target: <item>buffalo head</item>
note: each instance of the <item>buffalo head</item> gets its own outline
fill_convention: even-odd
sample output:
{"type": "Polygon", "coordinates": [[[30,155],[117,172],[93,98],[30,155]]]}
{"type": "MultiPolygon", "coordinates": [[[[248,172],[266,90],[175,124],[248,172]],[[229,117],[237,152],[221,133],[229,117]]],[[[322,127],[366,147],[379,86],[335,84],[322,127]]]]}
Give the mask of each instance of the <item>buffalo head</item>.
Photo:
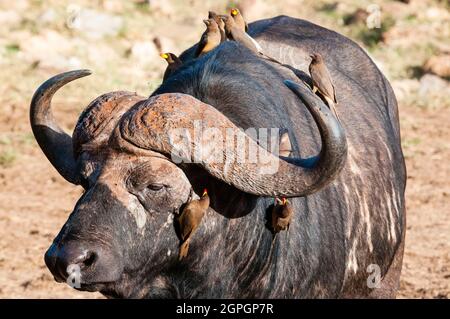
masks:
{"type": "MultiPolygon", "coordinates": [[[[63,132],[56,122],[51,111],[51,99],[55,92],[66,83],[91,73],[85,70],[64,73],[51,78],[39,87],[32,99],[30,117],[33,132],[41,148],[49,160],[62,176],[71,183],[82,186],[85,190],[64,226],[45,255],[45,262],[57,281],[66,281],[74,273],[79,275],[79,286],[74,287],[84,290],[99,291],[108,296],[133,297],[166,296],[177,297],[179,293],[175,277],[186,277],[193,268],[199,269],[204,266],[197,262],[194,267],[195,253],[180,263],[177,258],[178,240],[173,218],[188,200],[206,186],[212,189],[209,216],[216,215],[221,204],[214,192],[214,183],[220,183],[238,193],[255,199],[260,196],[297,197],[314,193],[332,181],[343,166],[347,150],[345,137],[338,121],[332,116],[327,107],[307,89],[292,82],[286,82],[287,86],[297,94],[312,114],[321,134],[322,148],[319,155],[310,159],[280,158],[267,151],[234,125],[228,118],[213,107],[185,94],[173,93],[158,95],[147,99],[128,92],[116,92],[103,95],[92,102],[81,115],[72,137],[63,132]],[[239,149],[226,143],[217,143],[216,136],[182,139],[187,136],[194,136],[197,122],[203,128],[214,128],[222,138],[231,132],[233,141],[243,141],[244,149],[256,149],[259,155],[258,160],[250,162],[236,160],[239,149]],[[200,152],[191,152],[176,148],[177,140],[184,140],[183,145],[200,152]],[[210,160],[212,151],[223,160],[210,160]],[[269,173],[263,169],[270,166],[278,169],[269,173]]],[[[208,235],[215,231],[210,229],[199,233],[196,239],[207,245],[208,235]]]]}

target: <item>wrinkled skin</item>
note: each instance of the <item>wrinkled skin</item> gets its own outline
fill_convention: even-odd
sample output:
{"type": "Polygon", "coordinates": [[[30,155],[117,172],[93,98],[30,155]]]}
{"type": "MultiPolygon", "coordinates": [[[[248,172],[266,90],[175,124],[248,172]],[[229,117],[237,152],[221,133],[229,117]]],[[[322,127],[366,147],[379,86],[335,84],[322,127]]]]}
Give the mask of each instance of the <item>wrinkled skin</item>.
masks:
{"type": "MultiPolygon", "coordinates": [[[[79,174],[65,178],[84,187],[86,191],[46,254],[46,264],[58,281],[66,281],[66,266],[76,263],[81,267],[81,290],[99,291],[110,297],[143,298],[181,297],[186,298],[247,298],[394,297],[397,289],[403,253],[405,220],[404,207],[404,191],[406,176],[401,149],[395,98],[387,81],[361,49],[344,37],[301,20],[281,17],[250,24],[250,33],[271,56],[284,63],[295,66],[298,76],[309,82],[307,74],[309,47],[320,48],[330,63],[329,70],[334,77],[341,109],[340,114],[349,144],[349,154],[341,175],[337,169],[330,178],[332,184],[322,184],[306,196],[290,198],[295,213],[289,231],[279,233],[274,241],[266,222],[272,208],[273,199],[240,190],[240,185],[222,181],[198,165],[176,165],[169,158],[167,152],[145,145],[146,137],[127,138],[126,129],[142,132],[139,122],[123,125],[134,114],[153,101],[125,92],[110,93],[96,99],[80,117],[73,135],[73,154],[79,174]],[[198,195],[206,187],[211,198],[211,206],[191,243],[188,257],[180,262],[177,258],[179,240],[173,218],[187,201],[192,187],[198,195]],[[368,264],[378,264],[381,269],[382,281],[379,290],[367,288],[368,264]],[[338,55],[335,43],[342,44],[338,55]]],[[[305,105],[283,83],[283,79],[299,80],[290,70],[257,59],[247,50],[228,42],[197,60],[191,60],[195,46],[180,57],[186,64],[172,74],[152,96],[157,99],[159,95],[176,92],[189,94],[217,109],[239,127],[281,127],[289,130],[296,156],[308,157],[320,150],[320,137],[313,120],[305,105]]],[[[54,165],[59,164],[46,154],[54,165]]]]}

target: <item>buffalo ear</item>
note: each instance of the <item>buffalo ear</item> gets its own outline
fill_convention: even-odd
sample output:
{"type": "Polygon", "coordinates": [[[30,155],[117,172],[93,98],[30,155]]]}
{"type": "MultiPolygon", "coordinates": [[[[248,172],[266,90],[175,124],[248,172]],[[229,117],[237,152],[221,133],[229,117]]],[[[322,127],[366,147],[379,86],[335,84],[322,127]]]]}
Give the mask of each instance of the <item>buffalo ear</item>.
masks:
{"type": "Polygon", "coordinates": [[[279,147],[279,155],[285,157],[289,157],[292,151],[292,147],[289,136],[288,132],[286,132],[281,135],[279,147]]]}

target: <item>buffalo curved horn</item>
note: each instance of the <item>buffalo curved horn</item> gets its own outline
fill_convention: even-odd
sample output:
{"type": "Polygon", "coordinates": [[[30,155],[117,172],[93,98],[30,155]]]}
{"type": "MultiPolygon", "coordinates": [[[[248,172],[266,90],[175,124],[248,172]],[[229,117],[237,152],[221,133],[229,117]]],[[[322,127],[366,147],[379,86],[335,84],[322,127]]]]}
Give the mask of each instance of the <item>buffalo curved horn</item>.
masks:
{"type": "Polygon", "coordinates": [[[92,73],[88,70],[75,70],[57,75],[49,79],[40,86],[36,91],[32,99],[30,107],[30,120],[33,133],[40,147],[48,159],[60,174],[69,182],[75,184],[79,184],[80,180],[73,153],[72,138],[60,128],[56,122],[51,109],[51,101],[53,96],[57,90],[66,84],[76,79],[87,76],[92,73]]]}
{"type": "Polygon", "coordinates": [[[242,131],[222,113],[210,105],[204,103],[189,95],[178,93],[168,93],[157,95],[139,103],[123,116],[116,130],[119,140],[124,140],[134,147],[153,151],[172,156],[176,146],[173,142],[175,137],[170,134],[181,130],[188,131],[190,137],[195,135],[195,121],[201,121],[203,127],[213,128],[219,131],[221,136],[225,136],[232,129],[236,141],[243,138],[245,147],[257,149],[265,163],[230,160],[238,157],[237,148],[230,148],[223,143],[214,143],[206,139],[188,139],[189,149],[199,149],[200,159],[196,158],[194,152],[176,152],[178,159],[203,166],[211,175],[247,193],[262,196],[293,197],[305,196],[321,189],[333,180],[344,166],[347,153],[347,144],[344,131],[339,122],[332,114],[327,106],[309,90],[291,81],[285,81],[286,85],[302,100],[312,115],[320,131],[322,146],[319,156],[309,159],[280,158],[267,151],[242,131]],[[211,151],[222,153],[224,162],[208,160],[211,151]],[[276,171],[269,174],[262,168],[277,167],[276,171]]]}

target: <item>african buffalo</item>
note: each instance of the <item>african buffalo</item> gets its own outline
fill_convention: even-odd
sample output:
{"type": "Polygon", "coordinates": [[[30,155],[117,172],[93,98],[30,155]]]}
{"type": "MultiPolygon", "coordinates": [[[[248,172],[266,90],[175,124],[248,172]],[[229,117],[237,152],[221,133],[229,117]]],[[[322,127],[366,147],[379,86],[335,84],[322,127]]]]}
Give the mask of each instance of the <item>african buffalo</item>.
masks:
{"type": "Polygon", "coordinates": [[[109,297],[136,298],[310,298],[395,297],[401,269],[405,234],[405,206],[404,197],[406,174],[401,146],[397,105],[391,86],[366,53],[355,43],[341,35],[303,20],[280,16],[250,24],[249,33],[259,42],[266,53],[286,66],[262,59],[236,42],[228,41],[198,59],[192,58],[195,46],[180,56],[184,63],[148,98],[124,91],[108,93],[94,100],[80,116],[72,137],[63,132],[54,119],[51,110],[51,98],[58,89],[70,81],[91,74],[84,70],[68,72],[53,77],[40,86],[32,99],[30,117],[34,135],[47,158],[66,180],[85,189],[69,218],[45,255],[45,262],[57,281],[62,282],[68,278],[68,266],[79,265],[81,280],[79,289],[100,292],[109,297]],[[191,243],[188,256],[180,262],[177,257],[179,241],[173,219],[193,191],[199,195],[204,187],[208,189],[211,205],[191,243]],[[244,140],[244,150],[256,149],[267,161],[236,161],[237,147],[216,145],[208,138],[190,139],[187,144],[202,151],[196,161],[191,153],[181,153],[173,157],[175,147],[170,134],[180,129],[187,134],[194,134],[196,121],[203,128],[214,127],[223,136],[231,130],[234,140],[244,140]],[[308,65],[313,52],[319,52],[324,57],[336,87],[340,123],[309,87],[308,65]],[[280,158],[266,151],[267,147],[243,132],[249,128],[279,128],[289,134],[293,149],[292,157],[280,158]],[[289,197],[295,212],[289,230],[280,232],[275,238],[265,223],[275,196],[289,197]],[[225,161],[209,161],[207,157],[213,150],[224,156],[225,161]],[[278,169],[269,173],[266,165],[274,165],[278,169]]]}

